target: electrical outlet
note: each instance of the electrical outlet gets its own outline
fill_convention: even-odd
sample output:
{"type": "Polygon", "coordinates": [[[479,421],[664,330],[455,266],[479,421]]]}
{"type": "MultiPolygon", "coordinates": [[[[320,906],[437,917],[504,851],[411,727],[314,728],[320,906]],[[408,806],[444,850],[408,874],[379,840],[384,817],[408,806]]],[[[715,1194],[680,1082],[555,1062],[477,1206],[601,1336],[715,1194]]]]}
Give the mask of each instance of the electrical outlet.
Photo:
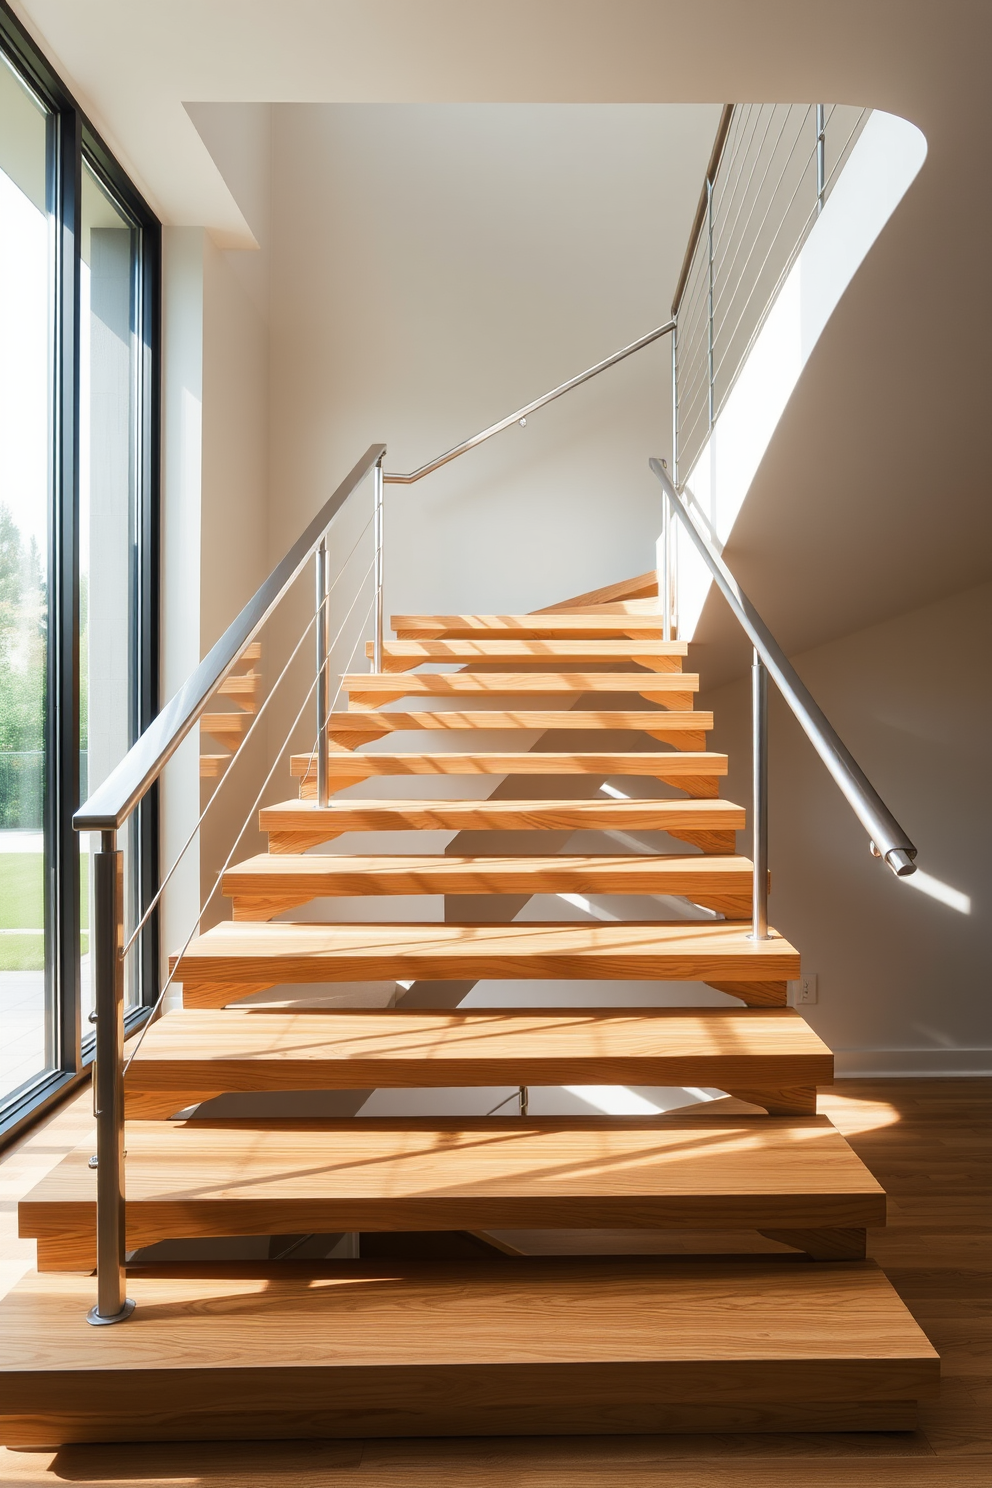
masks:
{"type": "Polygon", "coordinates": [[[789,983],[790,1003],[794,1006],[803,1006],[818,1003],[818,996],[817,973],[806,973],[789,983]]]}

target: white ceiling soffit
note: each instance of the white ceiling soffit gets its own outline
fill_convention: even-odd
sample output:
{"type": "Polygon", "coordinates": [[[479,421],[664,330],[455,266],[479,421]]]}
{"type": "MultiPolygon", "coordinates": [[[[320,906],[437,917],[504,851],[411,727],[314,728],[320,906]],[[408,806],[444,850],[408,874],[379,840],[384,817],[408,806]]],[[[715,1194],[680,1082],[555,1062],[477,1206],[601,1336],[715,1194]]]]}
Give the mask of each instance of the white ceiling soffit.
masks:
{"type": "Polygon", "coordinates": [[[231,246],[254,246],[250,230],[183,105],[200,102],[468,101],[581,102],[723,101],[729,98],[804,99],[826,97],[879,106],[914,119],[934,89],[933,36],[952,37],[956,13],[974,12],[965,0],[922,5],[909,0],[808,5],[792,0],[712,0],[705,6],[654,0],[231,0],[13,0],[14,9],[44,47],[167,224],[208,226],[231,246]]]}

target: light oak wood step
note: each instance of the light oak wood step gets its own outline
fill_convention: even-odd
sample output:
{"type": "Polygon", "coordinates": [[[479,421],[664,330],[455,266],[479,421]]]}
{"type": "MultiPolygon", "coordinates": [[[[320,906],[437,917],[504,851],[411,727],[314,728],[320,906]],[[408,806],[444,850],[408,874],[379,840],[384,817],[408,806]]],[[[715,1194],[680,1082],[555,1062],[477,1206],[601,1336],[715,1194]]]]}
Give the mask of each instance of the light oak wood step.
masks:
{"type": "MultiPolygon", "coordinates": [[[[501,1228],[781,1229],[834,1232],[862,1231],[885,1223],[885,1193],[827,1118],[764,1118],[560,1118],[406,1119],[132,1122],[127,1125],[127,1248],[133,1250],[171,1237],[501,1228]]],[[[39,1269],[75,1269],[95,1265],[96,1181],[89,1144],[71,1153],[19,1203],[19,1235],[39,1240],[39,1269]]]]}
{"type": "Polygon", "coordinates": [[[222,892],[233,901],[234,920],[263,920],[314,899],[329,896],[456,894],[627,894],[684,896],[737,919],[749,914],[752,877],[750,860],[732,856],[551,855],[538,857],[358,856],[335,855],[258,855],[225,872],[222,892]]]}
{"type": "Polygon", "coordinates": [[[745,827],[745,809],[720,799],[620,800],[603,797],[598,799],[558,800],[501,799],[452,801],[440,800],[333,800],[321,809],[313,799],[296,799],[259,811],[259,829],[269,834],[269,852],[280,854],[303,852],[348,831],[449,830],[572,830],[663,831],[711,852],[732,853],[735,833],[745,827]]]}
{"type": "MultiPolygon", "coordinates": [[[[542,640],[500,639],[471,639],[426,641],[383,641],[383,667],[386,672],[404,672],[424,663],[460,662],[469,666],[505,663],[542,665],[567,662],[573,665],[631,663],[659,672],[679,672],[689,644],[684,641],[639,641],[633,644],[629,639],[617,640],[546,639],[542,640]]],[[[374,653],[373,642],[366,642],[366,655],[371,661],[374,653]]]]}
{"type": "MultiPolygon", "coordinates": [[[[372,777],[401,774],[580,775],[655,777],[687,791],[688,795],[715,797],[718,791],[717,779],[728,773],[728,756],[704,751],[677,750],[630,752],[400,752],[379,752],[362,754],[331,749],[328,760],[330,787],[333,791],[372,777]]],[[[313,754],[291,756],[291,775],[301,779],[301,795],[313,794],[316,787],[316,762],[313,754]]]]}
{"type": "MultiPolygon", "coordinates": [[[[550,730],[586,731],[619,730],[637,731],[685,750],[699,751],[705,747],[705,733],[713,728],[713,714],[708,711],[682,711],[658,709],[649,711],[622,710],[582,711],[512,710],[466,710],[455,711],[372,711],[331,713],[328,723],[328,738],[342,748],[351,749],[394,732],[428,730],[526,730],[544,732],[550,730]]],[[[247,715],[228,715],[233,718],[242,718],[247,715]]]]}
{"type": "Polygon", "coordinates": [[[77,1441],[520,1434],[795,1429],[910,1429],[916,1400],[937,1391],[938,1358],[885,1277],[871,1261],[834,1265],[779,1258],[732,1262],[631,1258],[510,1260],[460,1265],[404,1262],[205,1266],[197,1277],[180,1268],[136,1270],[127,1282],[138,1309],[128,1324],[104,1329],[85,1326],[93,1279],[65,1274],[27,1275],[0,1304],[0,1438],[25,1446],[77,1441]]]}
{"type": "Polygon", "coordinates": [[[218,1093],[274,1090],[474,1087],[516,1085],[611,1085],[702,1086],[721,1089],[780,1115],[815,1115],[815,1086],[833,1083],[833,1054],[793,1009],[658,1009],[287,1011],[236,1009],[216,1011],[183,1008],[171,1011],[151,1025],[128,1070],[125,1087],[129,1113],[161,1118],[218,1093]]]}
{"type": "Polygon", "coordinates": [[[744,998],[752,1005],[773,1006],[785,1004],[786,980],[800,975],[799,954],[774,930],[767,941],[751,940],[749,923],[722,921],[660,923],[369,924],[296,924],[223,921],[193,940],[179,959],[176,980],[183,985],[185,1006],[216,1007],[274,985],[341,981],[503,979],[533,978],[703,981],[744,998]]]}
{"type": "Polygon", "coordinates": [[[683,711],[692,709],[692,697],[699,689],[699,675],[686,673],[604,672],[494,672],[460,671],[444,673],[411,673],[398,683],[396,676],[388,673],[346,674],[342,677],[342,689],[349,693],[349,707],[372,709],[405,697],[465,698],[471,700],[486,696],[508,696],[535,693],[543,695],[562,694],[579,697],[589,693],[631,693],[670,709],[683,711]]]}
{"type": "Polygon", "coordinates": [[[495,639],[592,639],[622,636],[662,641],[663,626],[660,613],[593,610],[571,610],[520,615],[455,615],[433,616],[398,615],[391,618],[391,626],[397,638],[410,640],[480,638],[495,639]]]}

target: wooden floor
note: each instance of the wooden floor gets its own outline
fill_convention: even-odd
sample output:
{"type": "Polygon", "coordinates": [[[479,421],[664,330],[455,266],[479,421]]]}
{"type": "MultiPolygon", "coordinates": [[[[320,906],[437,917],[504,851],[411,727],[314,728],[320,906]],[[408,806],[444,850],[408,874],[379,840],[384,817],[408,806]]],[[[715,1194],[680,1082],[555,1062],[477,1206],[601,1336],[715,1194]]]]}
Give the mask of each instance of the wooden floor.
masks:
{"type": "MultiPolygon", "coordinates": [[[[940,1401],[921,1404],[921,1430],[887,1435],[537,1438],[249,1444],[164,1444],[0,1452],[0,1483],[30,1487],[63,1483],[169,1488],[284,1488],[418,1488],[422,1485],[481,1488],[613,1488],[617,1483],[681,1488],[952,1488],[987,1488],[992,1478],[992,1203],[989,1168],[992,1080],[848,1080],[821,1094],[820,1109],[832,1118],[889,1193],[889,1227],[869,1238],[872,1252],[942,1355],[943,1386],[940,1401]]],[[[15,1201],[87,1134],[88,1092],[0,1161],[0,1266],[7,1285],[32,1264],[31,1243],[15,1240],[15,1201]]]]}

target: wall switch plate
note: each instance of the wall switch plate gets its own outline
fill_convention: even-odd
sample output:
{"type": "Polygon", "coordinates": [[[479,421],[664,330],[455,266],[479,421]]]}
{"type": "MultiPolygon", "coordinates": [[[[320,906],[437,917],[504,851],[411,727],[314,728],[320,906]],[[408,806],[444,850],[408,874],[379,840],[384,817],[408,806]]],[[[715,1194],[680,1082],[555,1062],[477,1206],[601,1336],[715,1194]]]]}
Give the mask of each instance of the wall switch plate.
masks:
{"type": "Polygon", "coordinates": [[[804,1006],[818,1003],[818,994],[817,973],[806,973],[789,983],[789,1001],[792,1006],[804,1006]]]}

